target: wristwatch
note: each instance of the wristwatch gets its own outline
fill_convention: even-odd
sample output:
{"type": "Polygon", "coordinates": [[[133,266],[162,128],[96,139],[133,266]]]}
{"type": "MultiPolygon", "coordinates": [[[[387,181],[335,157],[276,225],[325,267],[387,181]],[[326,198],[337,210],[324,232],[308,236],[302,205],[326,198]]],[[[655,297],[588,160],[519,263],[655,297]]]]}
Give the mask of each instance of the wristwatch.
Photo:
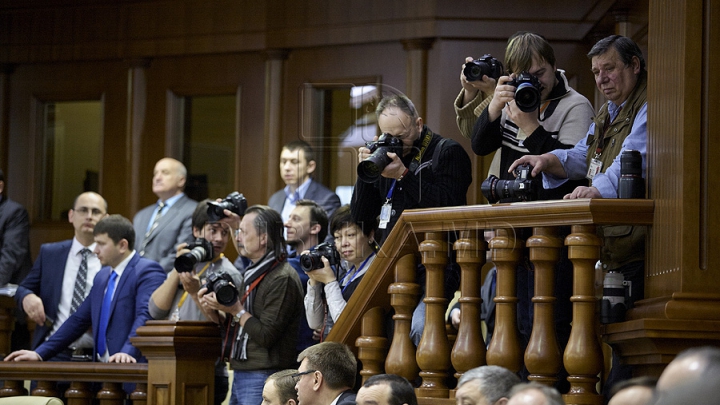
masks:
{"type": "Polygon", "coordinates": [[[244,309],[243,309],[237,313],[233,318],[234,322],[239,323],[240,323],[240,319],[247,311],[244,309]]]}

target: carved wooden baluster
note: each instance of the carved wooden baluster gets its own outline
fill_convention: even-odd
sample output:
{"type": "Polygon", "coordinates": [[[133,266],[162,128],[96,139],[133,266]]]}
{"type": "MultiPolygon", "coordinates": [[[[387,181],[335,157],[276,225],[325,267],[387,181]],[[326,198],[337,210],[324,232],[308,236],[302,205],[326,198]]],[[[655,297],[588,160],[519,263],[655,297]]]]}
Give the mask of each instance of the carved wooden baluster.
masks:
{"type": "Polygon", "coordinates": [[[446,233],[426,233],[426,238],[420,245],[419,250],[422,254],[422,261],[426,268],[426,292],[424,300],[426,307],[425,323],[420,343],[416,354],[417,362],[421,370],[422,383],[418,390],[418,396],[448,398],[449,391],[445,382],[450,366],[450,349],[445,327],[445,314],[448,300],[444,296],[444,273],[447,261],[447,244],[445,240],[446,233]]]}
{"type": "Polygon", "coordinates": [[[516,373],[521,369],[522,360],[517,323],[516,269],[524,245],[524,241],[516,239],[512,229],[498,229],[495,236],[490,242],[491,257],[497,269],[496,296],[494,300],[496,304],[495,312],[496,316],[493,336],[487,351],[487,364],[502,366],[516,373]]]}
{"type": "Polygon", "coordinates": [[[147,383],[138,383],[134,391],[130,395],[130,399],[133,405],[147,405],[147,383]]]}
{"type": "Polygon", "coordinates": [[[384,332],[383,323],[385,313],[382,307],[374,307],[369,310],[363,315],[361,327],[361,335],[357,338],[355,343],[358,349],[358,359],[362,361],[363,368],[360,372],[363,383],[371,376],[383,373],[384,359],[385,361],[388,342],[384,332]]]}
{"type": "Polygon", "coordinates": [[[534,294],[532,301],[534,305],[534,315],[532,332],[525,356],[525,365],[531,375],[527,378],[547,385],[553,385],[557,380],[557,375],[561,367],[561,355],[558,345],[555,328],[554,315],[554,308],[557,300],[554,293],[555,277],[555,266],[559,259],[563,242],[558,236],[557,228],[547,227],[538,227],[533,229],[533,236],[528,239],[526,244],[529,249],[529,256],[534,266],[535,275],[534,294]]]}
{"type": "Polygon", "coordinates": [[[24,388],[24,381],[16,380],[5,380],[2,388],[0,388],[0,397],[23,396],[27,395],[28,393],[27,389],[24,388]]]}
{"type": "Polygon", "coordinates": [[[602,404],[602,397],[596,392],[597,375],[602,369],[603,362],[601,349],[596,329],[596,321],[595,317],[596,301],[594,282],[595,264],[599,257],[599,249],[601,242],[595,232],[595,226],[589,225],[577,225],[572,227],[572,233],[565,239],[568,247],[568,255],[573,264],[573,295],[571,299],[573,306],[572,328],[568,344],[564,353],[564,365],[569,374],[570,392],[565,397],[567,403],[580,404],[602,404]]]}
{"type": "Polygon", "coordinates": [[[59,397],[59,393],[57,389],[57,382],[53,381],[38,381],[35,389],[33,389],[31,395],[34,396],[59,397]]]}
{"type": "Polygon", "coordinates": [[[70,383],[70,387],[65,391],[65,396],[67,400],[67,405],[90,405],[92,401],[94,395],[91,387],[92,383],[87,382],[74,381],[70,383]]]}
{"type": "Polygon", "coordinates": [[[123,405],[126,395],[125,391],[123,389],[122,383],[117,383],[103,382],[101,390],[97,393],[97,397],[100,405],[123,405]]]}
{"type": "Polygon", "coordinates": [[[461,232],[460,237],[454,244],[454,248],[457,252],[456,259],[461,268],[461,296],[459,300],[461,311],[461,320],[457,336],[451,355],[451,361],[456,371],[455,376],[458,380],[467,370],[486,364],[486,351],[481,329],[480,310],[482,300],[479,295],[481,282],[481,269],[486,260],[485,253],[487,246],[485,241],[476,237],[477,232],[483,233],[482,230],[461,232]]]}
{"type": "Polygon", "coordinates": [[[385,364],[386,373],[396,374],[404,377],[410,381],[414,381],[418,377],[419,370],[416,359],[415,347],[410,337],[412,313],[417,305],[421,289],[416,282],[416,264],[414,255],[408,254],[398,260],[395,269],[395,282],[389,286],[388,291],[391,297],[391,305],[396,312],[393,316],[394,326],[394,332],[391,346],[385,364]]]}

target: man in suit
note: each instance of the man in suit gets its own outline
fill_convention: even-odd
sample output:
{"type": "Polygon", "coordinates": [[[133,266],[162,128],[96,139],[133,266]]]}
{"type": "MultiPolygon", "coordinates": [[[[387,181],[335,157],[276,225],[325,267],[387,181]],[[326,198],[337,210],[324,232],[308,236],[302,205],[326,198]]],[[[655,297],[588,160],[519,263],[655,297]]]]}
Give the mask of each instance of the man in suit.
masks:
{"type": "Polygon", "coordinates": [[[28,273],[32,265],[29,250],[29,217],[25,208],[21,205],[3,195],[4,187],[4,173],[0,169],[0,285],[4,285],[10,283],[19,283],[28,273]]]}
{"type": "Polygon", "coordinates": [[[356,400],[356,405],[389,405],[394,404],[407,405],[417,405],[418,403],[413,385],[406,378],[393,374],[379,374],[369,377],[357,393],[356,400]]]}
{"type": "Polygon", "coordinates": [[[296,140],[285,145],[282,150],[280,158],[280,171],[286,187],[273,194],[269,200],[268,205],[281,214],[284,223],[287,222],[298,200],[305,199],[317,202],[327,213],[328,218],[340,205],[340,199],[335,193],[312,178],[314,172],[316,168],[315,154],[312,148],[306,141],[296,140]]]}
{"type": "MultiPolygon", "coordinates": [[[[17,306],[23,309],[29,319],[37,324],[35,330],[31,347],[35,349],[60,327],[79,306],[92,288],[94,278],[102,267],[99,259],[93,251],[95,247],[93,232],[98,221],[107,216],[107,203],[103,197],[93,192],[86,192],[76,197],[72,208],[67,215],[74,228],[74,239],[42,245],[38,256],[30,273],[20,284],[15,295],[17,306]],[[74,297],[76,290],[79,297],[74,297]]],[[[91,351],[93,347],[92,335],[86,334],[50,360],[69,361],[74,351],[91,351]]]]}
{"type": "Polygon", "coordinates": [[[299,364],[298,373],[292,375],[296,382],[295,387],[297,391],[299,404],[306,405],[355,405],[356,394],[352,390],[355,384],[357,369],[357,362],[353,353],[346,345],[336,342],[324,342],[309,347],[298,355],[299,364]]]}
{"type": "Polygon", "coordinates": [[[144,208],[136,214],[133,221],[136,235],[135,249],[141,256],[158,262],[167,273],[173,269],[177,244],[193,241],[192,230],[192,215],[197,203],[183,193],[187,176],[187,170],[181,162],[171,158],[163,158],[156,163],[153,174],[152,187],[153,191],[158,197],[157,203],[144,208]]]}
{"type": "Polygon", "coordinates": [[[98,222],[93,232],[96,244],[95,251],[103,267],[96,276],[90,293],[78,309],[52,336],[33,351],[22,350],[14,352],[6,357],[4,361],[40,361],[54,357],[84,333],[88,328],[92,328],[95,345],[95,359],[105,362],[132,363],[145,360],[138,349],[130,343],[130,338],[136,335],[136,329],[149,319],[148,302],[153,291],[162,284],[166,276],[161,267],[155,262],[140,257],[132,248],[135,236],[132,224],[129,220],[119,215],[111,215],[98,222]]]}

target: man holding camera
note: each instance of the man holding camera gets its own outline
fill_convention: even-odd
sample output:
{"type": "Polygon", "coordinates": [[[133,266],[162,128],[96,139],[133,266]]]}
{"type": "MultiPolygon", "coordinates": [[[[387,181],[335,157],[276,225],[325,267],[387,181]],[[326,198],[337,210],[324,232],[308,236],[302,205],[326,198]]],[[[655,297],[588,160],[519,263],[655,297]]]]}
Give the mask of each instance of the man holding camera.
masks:
{"type": "MultiPolygon", "coordinates": [[[[201,321],[210,320],[201,309],[197,293],[209,275],[231,279],[234,286],[226,286],[235,289],[235,298],[239,291],[243,291],[243,277],[235,267],[223,254],[227,244],[230,231],[228,225],[217,222],[210,222],[208,216],[208,200],[202,200],[197,206],[192,217],[192,232],[197,241],[191,244],[183,243],[178,246],[175,267],[168,275],[164,283],[154,291],[148,304],[148,308],[151,318],[158,319],[201,321]]],[[[221,404],[227,396],[228,388],[228,374],[225,362],[219,358],[216,363],[215,378],[215,405],[221,404]]]]}
{"type": "Polygon", "coordinates": [[[393,138],[400,141],[398,146],[394,151],[385,147],[379,147],[373,152],[367,147],[359,148],[360,165],[374,153],[376,158],[385,157],[389,158],[389,163],[381,169],[376,181],[369,183],[359,178],[354,188],[351,207],[354,223],[372,223],[380,218],[379,229],[374,238],[382,245],[404,209],[456,206],[467,205],[466,195],[468,188],[472,181],[470,160],[464,149],[456,142],[432,132],[423,122],[412,102],[406,96],[392,95],[382,99],[376,109],[379,128],[389,142],[393,138]]]}
{"type": "Polygon", "coordinates": [[[177,245],[192,240],[191,227],[191,217],[197,203],[183,193],[187,177],[187,170],[181,162],[172,158],[162,158],[156,164],[153,171],[152,188],[153,192],[158,198],[157,203],[144,208],[135,215],[133,222],[136,235],[135,249],[141,256],[158,262],[166,273],[173,269],[177,245]]]}
{"type": "Polygon", "coordinates": [[[283,236],[283,224],[279,213],[267,206],[255,205],[248,208],[242,218],[227,209],[223,212],[228,218],[227,222],[237,227],[236,241],[240,255],[250,259],[250,265],[244,273],[245,287],[239,300],[228,306],[218,302],[217,294],[203,287],[197,292],[201,303],[213,321],[220,324],[223,331],[223,356],[229,359],[234,373],[230,404],[258,404],[262,402],[262,391],[266,378],[275,372],[295,365],[297,331],[303,307],[303,290],[297,273],[285,260],[286,246],[283,236]]]}
{"type": "MultiPolygon", "coordinates": [[[[527,154],[538,154],[557,149],[569,149],[578,142],[591,122],[594,112],[589,101],[569,86],[563,71],[556,69],[554,50],[544,38],[534,33],[518,32],[508,40],[505,57],[505,62],[511,76],[500,76],[491,101],[475,122],[472,138],[472,148],[476,154],[484,156],[499,150],[500,158],[497,176],[503,180],[514,180],[514,175],[507,170],[515,160],[527,154]]],[[[558,190],[539,190],[539,200],[558,199],[580,183],[571,183],[558,190]]]]}

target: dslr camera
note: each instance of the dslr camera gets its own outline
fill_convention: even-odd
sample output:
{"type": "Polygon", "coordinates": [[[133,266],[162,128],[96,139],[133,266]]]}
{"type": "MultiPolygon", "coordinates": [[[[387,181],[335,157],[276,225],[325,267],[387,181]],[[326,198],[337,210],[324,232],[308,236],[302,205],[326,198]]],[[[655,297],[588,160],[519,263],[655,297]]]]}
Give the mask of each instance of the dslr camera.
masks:
{"type": "Polygon", "coordinates": [[[514,172],[517,178],[510,180],[501,180],[497,177],[491,174],[481,185],[481,190],[486,199],[492,204],[502,200],[504,202],[510,202],[533,201],[537,199],[538,190],[542,187],[539,179],[531,177],[533,167],[527,164],[516,167],[514,172]]]}
{"type": "Polygon", "coordinates": [[[229,194],[225,199],[220,202],[210,201],[208,204],[207,211],[209,222],[216,222],[224,218],[225,218],[224,211],[226,209],[240,216],[243,216],[247,208],[247,202],[243,194],[239,193],[236,191],[229,194]]]}
{"type": "Polygon", "coordinates": [[[516,87],[516,91],[514,97],[516,104],[520,110],[527,113],[537,110],[541,103],[541,90],[542,86],[537,77],[532,75],[527,72],[521,72],[511,81],[504,84],[516,87]]]}
{"type": "Polygon", "coordinates": [[[480,81],[484,75],[485,75],[496,80],[503,74],[504,70],[502,63],[489,54],[485,54],[482,58],[471,61],[466,63],[464,68],[463,73],[467,81],[480,81]]]}
{"type": "Polygon", "coordinates": [[[366,147],[371,150],[371,155],[357,165],[357,173],[359,178],[366,183],[370,183],[378,181],[384,168],[392,161],[386,154],[390,152],[400,155],[402,152],[403,145],[401,140],[387,133],[382,133],[376,142],[366,142],[366,147]]]}
{"type": "Polygon", "coordinates": [[[239,294],[237,289],[233,284],[233,280],[230,274],[222,270],[207,273],[205,284],[201,287],[206,287],[209,292],[215,292],[218,303],[227,306],[231,306],[238,300],[239,294]]]}
{"type": "Polygon", "coordinates": [[[310,249],[308,253],[301,255],[300,260],[301,268],[306,272],[325,267],[321,259],[323,257],[327,258],[330,265],[336,265],[340,263],[340,255],[333,243],[324,242],[310,249]]]}
{"type": "Polygon", "coordinates": [[[197,238],[194,242],[190,243],[187,248],[191,251],[177,257],[176,258],[174,264],[175,269],[179,273],[188,272],[192,271],[193,267],[199,262],[205,262],[213,259],[213,247],[210,241],[203,238],[197,238]]]}

